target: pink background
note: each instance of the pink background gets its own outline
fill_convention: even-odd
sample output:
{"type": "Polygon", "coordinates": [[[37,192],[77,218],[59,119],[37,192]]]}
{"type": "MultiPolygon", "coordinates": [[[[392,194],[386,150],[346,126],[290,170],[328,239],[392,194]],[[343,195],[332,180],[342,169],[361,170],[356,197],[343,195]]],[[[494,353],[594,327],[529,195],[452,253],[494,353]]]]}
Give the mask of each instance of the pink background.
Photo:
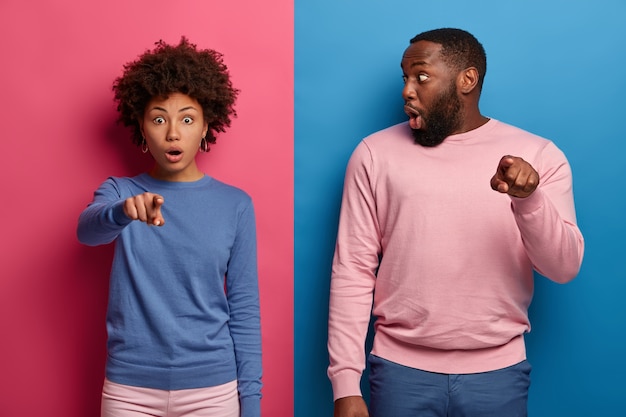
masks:
{"type": "Polygon", "coordinates": [[[57,416],[70,417],[98,416],[105,357],[105,311],[112,246],[86,248],[75,240],[76,218],[91,198],[94,190],[108,175],[135,175],[150,166],[150,159],[131,144],[128,131],[118,125],[110,85],[126,63],[161,39],[174,44],[184,35],[197,45],[222,51],[234,84],[241,91],[236,107],[238,115],[228,132],[219,136],[210,153],[199,156],[200,165],[208,174],[247,190],[255,200],[258,228],[264,362],[263,416],[287,416],[293,413],[293,1],[204,1],[110,0],[105,2],[1,0],[0,5],[0,116],[4,174],[0,186],[0,263],[0,408],[3,417],[57,416]]]}

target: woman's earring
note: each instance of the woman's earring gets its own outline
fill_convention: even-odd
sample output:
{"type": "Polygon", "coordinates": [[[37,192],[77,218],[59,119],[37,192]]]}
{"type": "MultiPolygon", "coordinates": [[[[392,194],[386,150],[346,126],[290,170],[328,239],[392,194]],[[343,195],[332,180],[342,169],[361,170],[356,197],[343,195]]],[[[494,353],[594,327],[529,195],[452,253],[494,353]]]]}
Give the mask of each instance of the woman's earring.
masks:
{"type": "Polygon", "coordinates": [[[148,152],[148,146],[144,138],[141,144],[141,149],[144,154],[148,152]]]}
{"type": "Polygon", "coordinates": [[[200,147],[200,151],[205,153],[208,152],[209,146],[208,147],[208,142],[204,136],[201,140],[200,147]]]}

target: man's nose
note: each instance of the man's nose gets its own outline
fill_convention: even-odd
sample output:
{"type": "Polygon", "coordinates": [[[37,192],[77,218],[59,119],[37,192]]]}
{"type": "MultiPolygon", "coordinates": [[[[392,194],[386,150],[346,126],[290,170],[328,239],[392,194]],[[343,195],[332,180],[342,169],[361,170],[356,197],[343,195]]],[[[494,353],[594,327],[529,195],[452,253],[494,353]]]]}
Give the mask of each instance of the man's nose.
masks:
{"type": "Polygon", "coordinates": [[[403,97],[405,101],[410,101],[416,98],[416,94],[411,82],[406,82],[403,88],[402,93],[402,97],[403,97]]]}

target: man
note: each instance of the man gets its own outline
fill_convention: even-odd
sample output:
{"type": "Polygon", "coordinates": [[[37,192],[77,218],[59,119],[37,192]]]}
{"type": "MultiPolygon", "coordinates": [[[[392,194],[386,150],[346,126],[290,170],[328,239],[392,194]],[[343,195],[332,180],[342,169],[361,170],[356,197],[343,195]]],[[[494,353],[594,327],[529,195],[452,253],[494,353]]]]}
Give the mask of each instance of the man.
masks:
{"type": "Polygon", "coordinates": [[[347,168],[336,249],[333,263],[329,317],[329,377],[333,387],[336,417],[428,417],[433,416],[498,417],[526,416],[530,366],[526,360],[523,334],[530,330],[527,311],[533,294],[533,269],[561,284],[577,276],[583,257],[583,238],[576,224],[570,167],[563,153],[550,141],[482,115],[478,104],[486,69],[485,49],[470,33],[456,29],[438,29],[416,35],[404,53],[401,64],[405,82],[403,93],[408,121],[366,137],[355,149],[347,168]],[[370,411],[361,397],[360,381],[365,362],[364,343],[371,313],[376,317],[373,349],[370,355],[370,411]]]}

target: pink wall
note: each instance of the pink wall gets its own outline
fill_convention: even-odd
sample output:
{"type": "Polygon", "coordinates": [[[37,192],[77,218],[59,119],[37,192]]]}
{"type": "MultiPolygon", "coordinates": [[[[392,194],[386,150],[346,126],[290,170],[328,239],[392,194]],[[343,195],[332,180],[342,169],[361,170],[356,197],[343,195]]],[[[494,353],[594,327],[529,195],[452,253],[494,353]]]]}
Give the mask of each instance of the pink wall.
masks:
{"type": "Polygon", "coordinates": [[[83,248],[75,239],[76,218],[90,199],[95,188],[109,175],[133,175],[148,167],[149,159],[129,143],[128,132],[116,125],[111,85],[124,64],[161,39],[173,44],[184,34],[201,47],[211,47],[223,53],[235,86],[241,90],[232,127],[219,137],[210,154],[199,156],[201,165],[208,174],[246,189],[255,201],[258,225],[264,356],[264,416],[290,416],[293,409],[293,1],[207,1],[115,0],[88,2],[75,0],[27,2],[19,0],[1,0],[0,5],[0,119],[4,174],[0,186],[0,261],[3,269],[0,275],[0,408],[3,417],[53,416],[74,417],[97,416],[105,355],[105,314],[111,247],[83,248]]]}

